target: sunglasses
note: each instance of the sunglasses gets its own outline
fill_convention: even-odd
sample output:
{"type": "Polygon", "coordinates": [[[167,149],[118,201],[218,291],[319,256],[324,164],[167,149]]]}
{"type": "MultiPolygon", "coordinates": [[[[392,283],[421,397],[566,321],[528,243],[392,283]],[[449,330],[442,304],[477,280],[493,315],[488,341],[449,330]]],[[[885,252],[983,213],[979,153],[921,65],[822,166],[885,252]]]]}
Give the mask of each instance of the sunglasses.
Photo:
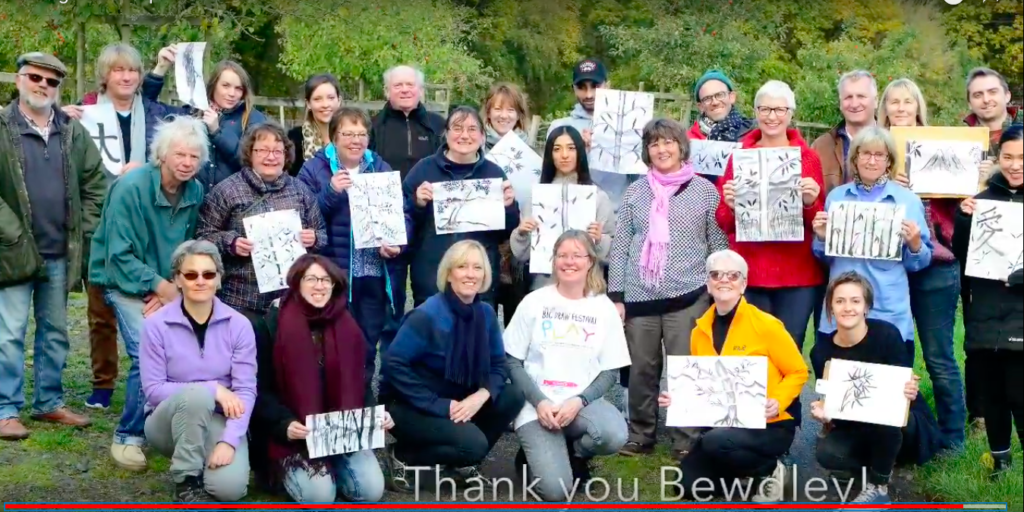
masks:
{"type": "Polygon", "coordinates": [[[195,281],[201,275],[204,280],[209,281],[215,280],[218,274],[214,271],[205,271],[201,273],[193,271],[183,272],[182,271],[181,275],[185,280],[190,281],[195,281]]]}
{"type": "Polygon", "coordinates": [[[742,276],[741,272],[735,271],[709,271],[709,277],[714,281],[724,281],[735,282],[739,280],[742,276]]]}
{"type": "Polygon", "coordinates": [[[62,82],[60,79],[52,78],[45,77],[41,75],[33,73],[22,73],[21,76],[27,77],[31,82],[35,83],[39,83],[45,80],[46,83],[49,87],[56,88],[60,86],[62,82]]]}

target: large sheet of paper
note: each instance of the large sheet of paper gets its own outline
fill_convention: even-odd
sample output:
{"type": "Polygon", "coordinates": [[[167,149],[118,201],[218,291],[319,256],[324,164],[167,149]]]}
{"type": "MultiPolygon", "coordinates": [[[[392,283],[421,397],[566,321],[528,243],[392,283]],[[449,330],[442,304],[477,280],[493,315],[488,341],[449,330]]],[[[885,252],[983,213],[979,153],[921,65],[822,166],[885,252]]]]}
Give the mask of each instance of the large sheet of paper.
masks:
{"type": "Polygon", "coordinates": [[[504,135],[487,153],[486,158],[501,167],[510,181],[520,205],[530,204],[530,195],[532,187],[539,182],[542,168],[542,158],[518,135],[513,130],[504,135]]]}
{"type": "Polygon", "coordinates": [[[827,256],[898,261],[902,260],[902,252],[904,241],[902,234],[902,224],[906,214],[906,206],[887,203],[874,203],[842,201],[832,203],[829,210],[825,244],[827,256]]]}
{"type": "Polygon", "coordinates": [[[82,116],[80,121],[96,144],[99,150],[103,162],[108,171],[114,175],[120,175],[125,162],[118,115],[112,103],[82,106],[82,116]]]}
{"type": "Polygon", "coordinates": [[[206,46],[207,42],[192,42],[179,45],[175,60],[175,84],[179,100],[185,104],[200,110],[206,110],[210,108],[204,79],[203,65],[206,46]]]}
{"type": "Polygon", "coordinates": [[[723,176],[728,163],[728,159],[733,151],[741,148],[741,144],[732,142],[694,139],[690,141],[691,164],[692,162],[695,172],[699,174],[713,176],[723,176]]]}
{"type": "Polygon", "coordinates": [[[403,204],[403,195],[400,175],[398,171],[375,173],[361,173],[351,176],[352,184],[348,192],[354,245],[357,249],[376,248],[384,245],[392,247],[407,245],[407,237],[403,204]]]}
{"type": "MultiPolygon", "coordinates": [[[[926,127],[891,127],[890,131],[895,142],[896,152],[893,163],[893,172],[897,175],[901,174],[906,175],[907,171],[906,166],[908,142],[913,140],[918,142],[931,141],[973,142],[981,145],[983,151],[988,151],[990,143],[988,127],[946,127],[928,126],[926,127]]],[[[980,177],[976,192],[985,189],[984,177],[980,177]]],[[[946,195],[919,193],[923,197],[950,197],[946,195]]]]}
{"type": "Polygon", "coordinates": [[[738,242],[786,241],[804,241],[803,205],[800,187],[802,168],[800,148],[794,147],[739,149],[732,152],[735,192],[736,238],[738,242]]]}
{"type": "Polygon", "coordinates": [[[977,200],[972,217],[972,226],[966,265],[966,275],[978,278],[1005,281],[1011,273],[1022,267],[1022,252],[1024,252],[1024,239],[1021,234],[1024,229],[1024,204],[987,200],[977,200]]]}
{"type": "Polygon", "coordinates": [[[971,197],[976,194],[980,178],[980,163],[986,157],[981,142],[962,141],[908,140],[906,144],[906,153],[905,168],[911,183],[911,190],[920,195],[971,197]]]}
{"type": "Polygon", "coordinates": [[[438,234],[447,234],[499,230],[505,229],[505,209],[501,178],[466,180],[457,180],[432,183],[435,227],[438,234]]]}
{"type": "Polygon", "coordinates": [[[566,231],[572,229],[586,230],[596,219],[597,209],[597,187],[589,185],[537,184],[533,186],[531,211],[532,217],[537,220],[538,227],[531,235],[530,272],[538,274],[550,274],[552,270],[553,255],[556,241],[566,231]]]}
{"type": "Polygon", "coordinates": [[[824,379],[819,379],[816,383],[816,391],[824,396],[824,414],[830,419],[899,427],[906,426],[909,410],[909,402],[904,394],[905,385],[912,379],[912,370],[908,368],[837,359],[832,359],[827,364],[824,379]]]}
{"type": "Polygon", "coordinates": [[[245,237],[253,243],[251,255],[260,293],[267,293],[287,288],[286,276],[290,268],[299,257],[307,253],[300,240],[302,225],[300,214],[294,208],[265,213],[244,218],[245,237]]]}
{"type": "Polygon", "coordinates": [[[642,160],[642,135],[644,127],[653,119],[654,105],[654,95],[649,93],[622,91],[602,88],[596,90],[596,96],[590,148],[588,155],[591,168],[623,174],[646,174],[647,167],[642,160]]]}
{"type": "Polygon", "coordinates": [[[309,430],[306,440],[307,450],[311,459],[375,449],[383,448],[385,444],[385,432],[384,427],[385,415],[384,405],[373,407],[306,416],[306,426],[309,430]]]}
{"type": "Polygon", "coordinates": [[[726,427],[752,429],[764,429],[766,425],[768,367],[766,357],[714,356],[667,356],[668,391],[673,401],[667,412],[666,424],[670,427],[726,427]]]}

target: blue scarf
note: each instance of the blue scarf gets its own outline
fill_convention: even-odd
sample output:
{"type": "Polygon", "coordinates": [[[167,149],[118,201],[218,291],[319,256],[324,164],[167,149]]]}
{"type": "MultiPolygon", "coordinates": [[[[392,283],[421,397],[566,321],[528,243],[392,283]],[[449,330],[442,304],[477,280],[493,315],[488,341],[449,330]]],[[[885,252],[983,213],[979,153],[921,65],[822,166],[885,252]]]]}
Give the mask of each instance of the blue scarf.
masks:
{"type": "Polygon", "coordinates": [[[475,390],[486,385],[490,369],[489,340],[485,307],[478,294],[470,305],[465,303],[454,293],[449,283],[443,294],[446,303],[453,314],[454,319],[451,332],[451,345],[447,351],[445,375],[446,379],[452,382],[475,390]]]}

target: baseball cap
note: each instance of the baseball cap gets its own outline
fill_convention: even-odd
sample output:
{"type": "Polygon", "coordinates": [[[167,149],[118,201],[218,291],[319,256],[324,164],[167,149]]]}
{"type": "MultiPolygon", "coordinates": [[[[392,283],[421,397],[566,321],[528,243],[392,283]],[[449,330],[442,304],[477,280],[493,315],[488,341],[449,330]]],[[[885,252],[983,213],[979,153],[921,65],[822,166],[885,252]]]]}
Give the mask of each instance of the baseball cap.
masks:
{"type": "Polygon", "coordinates": [[[573,84],[577,85],[584,81],[592,81],[598,84],[602,84],[607,82],[607,71],[603,63],[595,59],[589,58],[581,61],[574,67],[573,78],[573,84]]]}
{"type": "Polygon", "coordinates": [[[67,77],[67,68],[58,58],[50,54],[39,52],[31,52],[22,55],[17,58],[16,64],[16,68],[20,70],[20,68],[26,65],[31,65],[42,68],[49,69],[55,72],[62,78],[67,77]]]}

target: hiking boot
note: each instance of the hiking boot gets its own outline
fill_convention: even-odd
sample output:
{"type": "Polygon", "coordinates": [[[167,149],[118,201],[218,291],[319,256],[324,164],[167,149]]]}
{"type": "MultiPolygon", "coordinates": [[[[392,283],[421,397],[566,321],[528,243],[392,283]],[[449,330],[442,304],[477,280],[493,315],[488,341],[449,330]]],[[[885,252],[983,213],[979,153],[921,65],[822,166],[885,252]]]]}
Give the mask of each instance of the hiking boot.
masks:
{"type": "Polygon", "coordinates": [[[30,435],[29,431],[21,422],[17,417],[0,420],[0,440],[17,441],[27,439],[30,435]]]}
{"type": "Polygon", "coordinates": [[[61,407],[51,412],[44,414],[33,414],[32,419],[38,421],[54,423],[68,426],[79,427],[86,427],[91,424],[91,420],[86,416],[74,413],[65,407],[61,407]]]}
{"type": "Polygon", "coordinates": [[[202,480],[198,477],[188,475],[182,483],[176,484],[175,489],[175,502],[182,503],[211,502],[215,502],[211,495],[205,490],[202,480]]]}
{"type": "Polygon", "coordinates": [[[1012,467],[1012,453],[1008,451],[996,454],[991,454],[993,462],[993,468],[989,477],[992,482],[998,479],[1004,474],[1008,473],[1012,467]]]}
{"type": "Polygon", "coordinates": [[[589,460],[575,455],[570,455],[570,466],[572,470],[573,479],[579,481],[579,487],[582,488],[592,479],[591,469],[589,464],[589,460]]]}
{"type": "Polygon", "coordinates": [[[625,444],[618,452],[619,455],[627,456],[631,457],[650,454],[654,452],[654,445],[643,445],[637,442],[630,441],[625,444]]]}
{"type": "MultiPolygon", "coordinates": [[[[867,504],[888,505],[892,503],[888,493],[887,486],[881,486],[865,482],[865,486],[858,496],[848,504],[867,504]]],[[[872,510],[870,509],[859,509],[862,510],[872,510]]]]}
{"type": "Polygon", "coordinates": [[[446,467],[444,470],[445,475],[459,483],[467,484],[480,482],[479,483],[485,486],[491,486],[491,480],[480,473],[478,466],[466,466],[468,467],[454,468],[446,467]]]}
{"type": "Polygon", "coordinates": [[[117,466],[130,471],[142,471],[147,469],[147,460],[145,455],[140,446],[113,443],[110,449],[111,455],[117,466]]]}
{"type": "Polygon", "coordinates": [[[92,409],[107,410],[110,406],[113,390],[111,389],[94,389],[91,394],[85,402],[85,407],[92,409]]]}
{"type": "Polygon", "coordinates": [[[409,493],[414,491],[414,482],[409,480],[409,475],[407,475],[406,464],[397,458],[393,443],[386,448],[385,463],[389,478],[386,481],[388,488],[395,492],[409,493]]]}
{"type": "Polygon", "coordinates": [[[778,503],[783,501],[784,495],[784,486],[786,481],[787,467],[779,460],[774,471],[768,478],[762,480],[760,484],[757,488],[757,493],[751,500],[751,502],[758,503],[778,503]]]}

